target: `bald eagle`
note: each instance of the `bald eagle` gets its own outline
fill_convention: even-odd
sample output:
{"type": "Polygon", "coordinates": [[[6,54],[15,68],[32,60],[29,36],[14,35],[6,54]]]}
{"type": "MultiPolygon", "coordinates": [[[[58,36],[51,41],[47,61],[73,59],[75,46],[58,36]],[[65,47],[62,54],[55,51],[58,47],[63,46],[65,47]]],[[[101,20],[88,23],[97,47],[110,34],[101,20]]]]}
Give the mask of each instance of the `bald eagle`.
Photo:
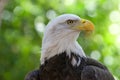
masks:
{"type": "Polygon", "coordinates": [[[72,14],[63,14],[50,21],[46,27],[42,44],[41,61],[41,65],[39,69],[31,72],[26,75],[25,80],[115,80],[112,75],[109,71],[106,66],[97,61],[87,57],[86,56],[81,46],[78,44],[77,39],[81,31],[92,31],[94,28],[94,26],[92,22],[88,20],[83,19],[76,15],[72,14]]]}

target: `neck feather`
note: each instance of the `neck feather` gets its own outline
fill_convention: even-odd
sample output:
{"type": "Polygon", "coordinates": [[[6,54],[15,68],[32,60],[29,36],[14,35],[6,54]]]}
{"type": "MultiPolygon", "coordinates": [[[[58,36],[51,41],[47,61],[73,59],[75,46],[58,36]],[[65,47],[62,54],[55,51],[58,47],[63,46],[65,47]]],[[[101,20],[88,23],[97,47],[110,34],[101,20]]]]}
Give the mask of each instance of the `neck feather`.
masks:
{"type": "MultiPolygon", "coordinates": [[[[67,37],[63,38],[59,37],[60,38],[55,38],[51,40],[50,38],[49,41],[44,41],[46,42],[43,41],[42,47],[41,60],[41,64],[44,64],[45,60],[47,60],[56,55],[58,55],[64,52],[66,52],[66,53],[70,58],[71,56],[71,52],[73,52],[75,54],[80,56],[81,57],[85,57],[84,51],[83,51],[81,47],[76,40],[78,36],[77,35],[75,39],[75,37],[71,37],[72,35],[69,36],[68,34],[67,37]]],[[[72,62],[70,62],[74,65],[78,63],[75,63],[74,58],[72,62]]]]}

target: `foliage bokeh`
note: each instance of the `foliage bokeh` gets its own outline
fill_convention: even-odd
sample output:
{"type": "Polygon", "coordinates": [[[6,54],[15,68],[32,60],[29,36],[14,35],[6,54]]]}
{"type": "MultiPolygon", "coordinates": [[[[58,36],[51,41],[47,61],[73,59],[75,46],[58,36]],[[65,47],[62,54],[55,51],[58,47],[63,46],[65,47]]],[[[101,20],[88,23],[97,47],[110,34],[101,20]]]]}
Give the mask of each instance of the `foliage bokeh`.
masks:
{"type": "Polygon", "coordinates": [[[95,25],[95,29],[94,33],[90,39],[87,38],[83,36],[85,34],[80,34],[78,41],[83,48],[86,54],[91,57],[98,60],[107,66],[117,80],[119,80],[120,78],[120,5],[120,1],[118,0],[9,0],[6,5],[2,13],[1,20],[2,21],[0,25],[0,76],[1,80],[23,80],[26,74],[30,71],[39,68],[40,63],[39,59],[40,57],[41,45],[43,34],[43,33],[45,26],[48,22],[48,21],[57,16],[66,13],[72,13],[78,15],[82,18],[88,19],[92,21],[95,25]]]}

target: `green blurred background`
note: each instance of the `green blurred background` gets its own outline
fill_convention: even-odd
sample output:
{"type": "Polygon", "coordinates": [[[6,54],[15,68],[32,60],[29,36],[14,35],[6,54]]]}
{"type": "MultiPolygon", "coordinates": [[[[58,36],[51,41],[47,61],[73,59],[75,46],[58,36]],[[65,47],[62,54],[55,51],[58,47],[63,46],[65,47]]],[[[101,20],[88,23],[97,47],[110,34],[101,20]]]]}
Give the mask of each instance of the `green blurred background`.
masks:
{"type": "Polygon", "coordinates": [[[48,22],[48,21],[57,16],[66,13],[72,13],[78,15],[83,18],[91,20],[93,22],[95,26],[95,30],[91,38],[86,38],[82,33],[80,36],[78,40],[85,52],[88,56],[100,61],[101,62],[107,66],[117,80],[120,80],[120,0],[0,0],[0,80],[23,80],[26,74],[30,71],[39,68],[40,61],[41,43],[42,41],[43,33],[45,26],[48,22]]]}

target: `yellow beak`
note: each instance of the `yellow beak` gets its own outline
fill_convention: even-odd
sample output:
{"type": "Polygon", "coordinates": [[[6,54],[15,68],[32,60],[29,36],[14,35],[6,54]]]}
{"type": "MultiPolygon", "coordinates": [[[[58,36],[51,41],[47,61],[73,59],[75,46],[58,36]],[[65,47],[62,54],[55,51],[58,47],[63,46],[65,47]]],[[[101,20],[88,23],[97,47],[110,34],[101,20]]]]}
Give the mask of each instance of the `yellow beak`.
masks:
{"type": "Polygon", "coordinates": [[[93,31],[94,30],[94,26],[92,22],[88,20],[83,19],[79,22],[81,23],[77,26],[73,27],[73,29],[81,31],[93,31]]]}

